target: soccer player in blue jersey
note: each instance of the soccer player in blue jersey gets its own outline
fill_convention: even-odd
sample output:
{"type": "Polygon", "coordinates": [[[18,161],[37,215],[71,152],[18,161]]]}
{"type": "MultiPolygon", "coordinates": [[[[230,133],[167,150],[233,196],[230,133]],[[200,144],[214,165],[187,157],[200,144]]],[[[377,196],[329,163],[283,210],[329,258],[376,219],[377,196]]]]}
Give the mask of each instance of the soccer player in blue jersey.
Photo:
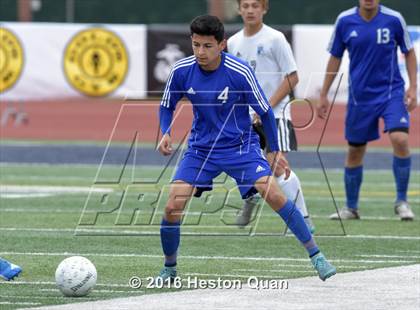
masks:
{"type": "Polygon", "coordinates": [[[226,46],[223,24],[214,16],[204,15],[194,19],[190,25],[192,44],[194,55],[179,61],[174,65],[168,80],[161,103],[159,115],[161,132],[163,136],[158,148],[163,155],[172,155],[170,130],[174,111],[177,103],[184,95],[192,104],[194,117],[187,151],[179,164],[171,185],[169,195],[161,225],[161,242],[165,258],[164,267],[158,276],[164,280],[176,278],[177,253],[180,240],[180,223],[186,202],[191,198],[195,187],[211,186],[213,179],[223,172],[234,178],[244,199],[257,190],[275,212],[279,214],[307,251],[320,278],[324,280],[335,274],[336,270],[325,258],[318,248],[301,214],[292,201],[287,199],[272,176],[271,169],[260,148],[258,135],[253,131],[249,111],[250,105],[260,117],[273,155],[278,158],[278,164],[288,171],[287,162],[278,150],[277,130],[272,110],[256,79],[252,69],[243,61],[229,54],[223,52],[226,46]]]}
{"type": "Polygon", "coordinates": [[[0,257],[0,278],[2,278],[7,281],[13,280],[16,277],[20,274],[22,270],[21,267],[18,266],[0,257]]]}
{"type": "Polygon", "coordinates": [[[400,13],[379,4],[379,0],[359,0],[359,6],[343,12],[338,16],[335,27],[328,49],[331,55],[327,67],[327,72],[321,92],[318,113],[321,118],[325,118],[328,110],[329,104],[327,97],[328,92],[339,69],[345,48],[349,51],[350,63],[349,91],[345,129],[345,137],[349,144],[346,161],[344,177],[347,205],[337,213],[331,214],[330,219],[359,219],[358,204],[359,192],[362,181],[363,171],[363,158],[366,151],[367,143],[379,138],[379,131],[378,126],[380,117],[384,120],[385,130],[388,134],[393,148],[393,171],[396,183],[397,195],[394,208],[397,215],[403,220],[413,220],[414,215],[407,201],[407,192],[411,166],[411,162],[408,139],[410,117],[408,113],[417,107],[417,64],[415,52],[407,30],[406,24],[400,13]],[[409,84],[408,90],[404,93],[404,82],[399,71],[397,51],[398,46],[405,55],[409,84]]]}

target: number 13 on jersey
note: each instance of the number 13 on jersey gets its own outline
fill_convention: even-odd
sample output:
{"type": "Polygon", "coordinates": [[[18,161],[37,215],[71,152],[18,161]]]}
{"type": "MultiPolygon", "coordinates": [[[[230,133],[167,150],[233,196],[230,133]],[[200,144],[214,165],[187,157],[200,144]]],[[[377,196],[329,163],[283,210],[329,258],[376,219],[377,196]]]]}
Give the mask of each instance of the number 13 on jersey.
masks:
{"type": "Polygon", "coordinates": [[[390,39],[390,30],[387,28],[378,28],[377,31],[377,44],[385,44],[389,43],[390,39]]]}

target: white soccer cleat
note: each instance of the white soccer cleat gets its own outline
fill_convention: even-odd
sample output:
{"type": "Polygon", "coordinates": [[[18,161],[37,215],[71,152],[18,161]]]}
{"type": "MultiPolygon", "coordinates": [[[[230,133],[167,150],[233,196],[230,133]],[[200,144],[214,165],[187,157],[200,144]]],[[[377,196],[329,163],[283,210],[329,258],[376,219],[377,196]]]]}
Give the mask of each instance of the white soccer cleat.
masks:
{"type": "Polygon", "coordinates": [[[403,222],[404,221],[411,221],[413,220],[415,216],[411,209],[409,205],[406,201],[399,201],[395,204],[394,208],[395,214],[397,214],[403,222]]]}
{"type": "Polygon", "coordinates": [[[242,228],[247,225],[248,225],[251,219],[252,214],[255,207],[259,202],[261,198],[260,194],[256,194],[246,199],[243,206],[240,214],[236,219],[236,225],[242,228]]]}
{"type": "Polygon", "coordinates": [[[334,213],[329,216],[329,219],[334,220],[340,220],[338,219],[345,220],[359,220],[360,218],[359,214],[357,209],[352,209],[347,207],[343,207],[342,209],[337,212],[339,213],[334,213]]]}

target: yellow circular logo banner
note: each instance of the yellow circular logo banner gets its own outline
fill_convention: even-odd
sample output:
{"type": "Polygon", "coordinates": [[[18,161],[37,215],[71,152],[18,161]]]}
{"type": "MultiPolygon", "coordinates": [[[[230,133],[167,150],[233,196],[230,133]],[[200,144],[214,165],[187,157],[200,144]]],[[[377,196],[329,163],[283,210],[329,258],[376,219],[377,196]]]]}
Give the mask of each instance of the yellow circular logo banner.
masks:
{"type": "Polygon", "coordinates": [[[12,87],[16,83],[20,76],[23,68],[24,60],[24,54],[22,46],[16,35],[9,30],[3,27],[0,27],[0,93],[1,93],[12,87]]]}
{"type": "Polygon", "coordinates": [[[105,96],[112,92],[120,86],[124,80],[126,76],[128,68],[128,56],[126,48],[122,40],[112,31],[102,28],[92,28],[79,32],[74,36],[66,47],[64,61],[64,68],[65,74],[70,84],[79,91],[85,95],[98,97],[105,96]]]}

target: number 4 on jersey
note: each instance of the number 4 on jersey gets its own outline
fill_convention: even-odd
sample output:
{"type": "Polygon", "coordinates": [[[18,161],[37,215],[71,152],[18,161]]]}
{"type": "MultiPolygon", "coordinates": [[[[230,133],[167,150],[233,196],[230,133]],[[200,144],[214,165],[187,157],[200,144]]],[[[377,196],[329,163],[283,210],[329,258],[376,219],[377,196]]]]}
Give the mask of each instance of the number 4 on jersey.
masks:
{"type": "Polygon", "coordinates": [[[221,92],[217,98],[218,100],[222,100],[222,103],[227,103],[225,102],[229,99],[228,98],[229,87],[225,87],[223,91],[221,92]]]}

